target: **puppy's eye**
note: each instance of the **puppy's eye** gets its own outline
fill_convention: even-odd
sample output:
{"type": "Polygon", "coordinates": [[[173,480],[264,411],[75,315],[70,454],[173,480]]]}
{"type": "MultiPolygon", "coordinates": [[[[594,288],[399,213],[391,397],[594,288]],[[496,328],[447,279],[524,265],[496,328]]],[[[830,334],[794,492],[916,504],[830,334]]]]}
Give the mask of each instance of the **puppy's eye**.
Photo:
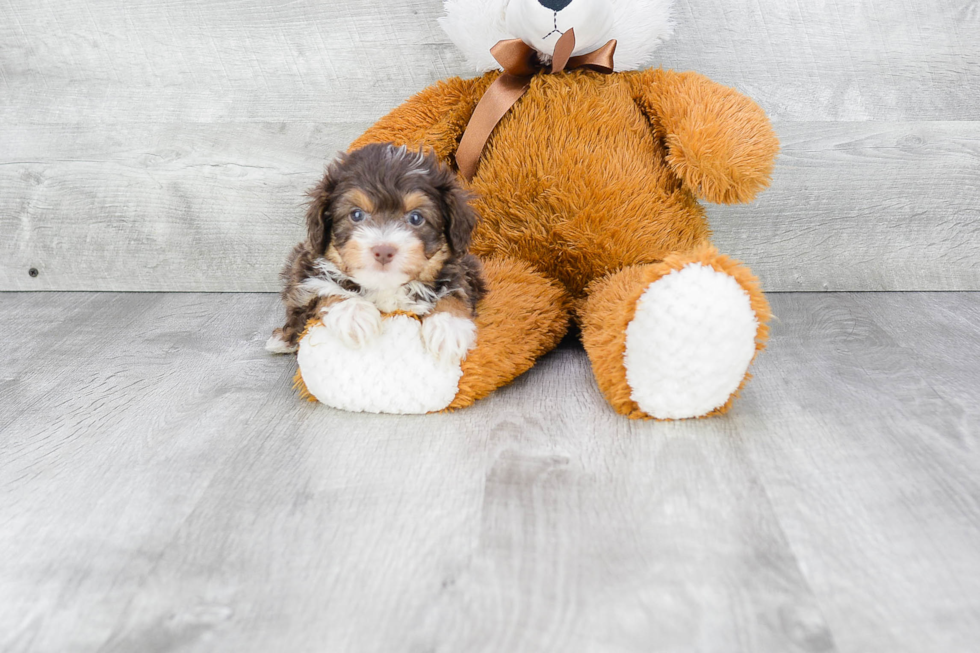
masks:
{"type": "Polygon", "coordinates": [[[356,223],[362,221],[366,218],[366,214],[362,210],[358,209],[354,209],[349,216],[351,221],[356,223]]]}
{"type": "Polygon", "coordinates": [[[417,211],[414,211],[409,214],[407,219],[411,225],[415,226],[419,226],[424,223],[425,219],[421,213],[417,211]]]}

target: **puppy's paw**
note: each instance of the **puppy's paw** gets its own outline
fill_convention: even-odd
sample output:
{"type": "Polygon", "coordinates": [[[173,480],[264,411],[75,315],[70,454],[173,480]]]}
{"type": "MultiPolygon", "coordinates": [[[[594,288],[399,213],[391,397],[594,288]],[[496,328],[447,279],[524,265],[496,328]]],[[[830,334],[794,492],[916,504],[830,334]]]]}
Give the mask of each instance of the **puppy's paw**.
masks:
{"type": "Polygon", "coordinates": [[[265,348],[268,352],[276,354],[287,354],[296,352],[299,346],[290,344],[285,338],[282,329],[276,329],[266,343],[265,348]]]}
{"type": "Polygon", "coordinates": [[[375,305],[365,300],[353,298],[337,303],[323,310],[322,323],[349,347],[359,347],[363,346],[379,335],[382,330],[382,324],[381,313],[375,305]]]}
{"type": "Polygon", "coordinates": [[[465,358],[468,351],[475,345],[476,337],[476,325],[471,319],[454,316],[445,312],[437,312],[423,319],[421,330],[421,335],[426,348],[439,359],[452,362],[457,362],[465,358]]]}

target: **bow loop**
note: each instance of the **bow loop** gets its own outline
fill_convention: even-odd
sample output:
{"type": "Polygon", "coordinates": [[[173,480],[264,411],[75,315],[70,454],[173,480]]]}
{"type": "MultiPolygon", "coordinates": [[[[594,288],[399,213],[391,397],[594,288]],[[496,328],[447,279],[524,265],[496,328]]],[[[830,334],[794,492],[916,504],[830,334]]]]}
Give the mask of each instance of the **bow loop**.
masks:
{"type": "Polygon", "coordinates": [[[501,40],[491,48],[491,53],[494,58],[501,66],[506,73],[517,76],[532,75],[539,71],[541,67],[537,60],[537,52],[520,39],[501,40]]]}
{"type": "Polygon", "coordinates": [[[570,58],[568,61],[568,69],[585,68],[604,74],[610,74],[614,72],[614,56],[617,45],[617,40],[611,40],[602,47],[590,53],[570,58]]]}

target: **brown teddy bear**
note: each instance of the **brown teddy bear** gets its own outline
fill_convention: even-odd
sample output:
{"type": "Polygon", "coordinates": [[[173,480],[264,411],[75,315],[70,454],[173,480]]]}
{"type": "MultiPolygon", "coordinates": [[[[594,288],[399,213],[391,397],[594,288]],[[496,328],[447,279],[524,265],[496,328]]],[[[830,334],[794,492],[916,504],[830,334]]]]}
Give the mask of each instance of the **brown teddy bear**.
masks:
{"type": "Polygon", "coordinates": [[[639,68],[670,32],[669,0],[446,0],[442,26],[476,66],[489,71],[474,79],[453,78],[434,84],[392,111],[352,144],[352,150],[376,141],[431,149],[461,175],[478,198],[474,205],[481,217],[471,248],[483,261],[490,291],[478,309],[476,345],[450,376],[451,390],[416,410],[390,406],[384,396],[357,409],[390,412],[417,412],[466,406],[520,375],[561,340],[571,321],[577,322],[600,389],[615,410],[627,416],[672,419],[714,415],[726,411],[749,375],[747,369],[766,340],[769,307],[751,270],[715,250],[700,199],[717,203],[749,202],[768,185],[779,145],[764,111],[749,99],[698,74],[639,68]]]}

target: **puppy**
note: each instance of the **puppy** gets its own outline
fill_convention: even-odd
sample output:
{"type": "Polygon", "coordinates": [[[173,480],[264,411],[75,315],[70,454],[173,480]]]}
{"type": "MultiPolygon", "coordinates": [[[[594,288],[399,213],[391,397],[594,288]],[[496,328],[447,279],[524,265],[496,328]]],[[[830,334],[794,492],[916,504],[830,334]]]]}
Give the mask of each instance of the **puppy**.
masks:
{"type": "Polygon", "coordinates": [[[461,360],[476,342],[475,309],[486,290],[478,259],[466,252],[478,218],[469,204],[470,195],[458,185],[455,174],[431,153],[415,152],[385,144],[376,144],[342,155],[330,165],[320,183],[309,192],[311,200],[306,217],[307,239],[293,249],[281,274],[284,287],[281,295],[287,311],[286,325],[274,331],[265,348],[273,353],[290,353],[298,350],[298,341],[309,319],[316,317],[349,346],[361,347],[381,332],[381,314],[402,311],[422,316],[421,336],[426,347],[440,359],[461,360]]]}

